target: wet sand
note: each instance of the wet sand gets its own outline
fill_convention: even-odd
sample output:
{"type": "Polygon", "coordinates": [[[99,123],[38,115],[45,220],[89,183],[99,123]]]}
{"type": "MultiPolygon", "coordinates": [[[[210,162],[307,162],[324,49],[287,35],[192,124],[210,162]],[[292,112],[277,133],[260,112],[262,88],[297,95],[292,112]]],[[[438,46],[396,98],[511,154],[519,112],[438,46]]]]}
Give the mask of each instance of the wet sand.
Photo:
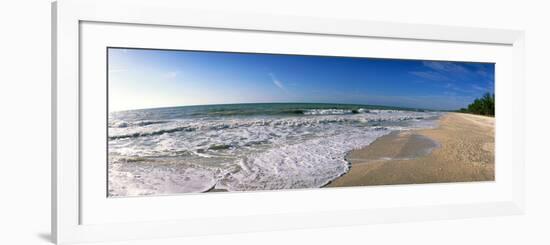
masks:
{"type": "Polygon", "coordinates": [[[331,187],[405,184],[477,181],[494,181],[494,118],[460,113],[448,113],[440,118],[438,127],[433,129],[417,130],[394,132],[378,139],[368,146],[358,150],[351,151],[346,158],[351,164],[350,171],[326,186],[331,187]]]}

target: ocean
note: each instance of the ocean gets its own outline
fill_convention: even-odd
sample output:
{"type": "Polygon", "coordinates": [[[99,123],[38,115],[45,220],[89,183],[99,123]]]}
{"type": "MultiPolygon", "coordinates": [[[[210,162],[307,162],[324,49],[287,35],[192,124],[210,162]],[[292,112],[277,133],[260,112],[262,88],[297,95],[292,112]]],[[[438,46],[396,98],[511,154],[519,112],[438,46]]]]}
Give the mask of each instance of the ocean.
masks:
{"type": "Polygon", "coordinates": [[[290,103],[204,105],[111,112],[108,119],[108,196],[128,196],[159,195],[200,192],[215,190],[240,191],[309,188],[321,187],[349,171],[349,164],[344,158],[349,151],[367,146],[377,138],[396,130],[404,130],[435,127],[441,112],[408,110],[396,108],[361,105],[290,103]]]}

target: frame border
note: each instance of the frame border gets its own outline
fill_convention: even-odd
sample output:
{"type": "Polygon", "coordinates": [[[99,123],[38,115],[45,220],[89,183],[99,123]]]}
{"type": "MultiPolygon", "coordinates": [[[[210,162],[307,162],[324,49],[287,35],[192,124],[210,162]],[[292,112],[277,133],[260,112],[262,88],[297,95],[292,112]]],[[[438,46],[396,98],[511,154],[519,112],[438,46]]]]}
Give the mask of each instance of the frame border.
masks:
{"type": "Polygon", "coordinates": [[[200,11],[185,9],[185,3],[175,0],[156,2],[144,0],[60,0],[52,3],[52,89],[51,168],[52,182],[52,215],[51,219],[52,239],[57,244],[138,239],[147,239],[219,233],[227,233],[353,225],[403,222],[523,214],[525,206],[524,194],[525,114],[524,56],[525,36],[524,31],[417,24],[317,18],[277,15],[263,15],[233,12],[232,13],[200,11]],[[514,119],[513,143],[515,151],[513,156],[513,187],[510,200],[473,204],[460,204],[419,207],[413,207],[293,214],[252,216],[233,218],[206,218],[194,220],[96,225],[80,225],[80,167],[79,140],[80,117],[79,57],[80,35],[79,25],[81,21],[171,26],[182,26],[196,28],[295,33],[304,34],[439,41],[510,45],[513,49],[514,79],[519,97],[513,107],[514,119]],[[247,226],[232,226],[233,219],[238,219],[247,226]],[[211,232],[213,225],[225,228],[223,232],[211,232]],[[124,8],[124,14],[119,13],[124,8]]]}

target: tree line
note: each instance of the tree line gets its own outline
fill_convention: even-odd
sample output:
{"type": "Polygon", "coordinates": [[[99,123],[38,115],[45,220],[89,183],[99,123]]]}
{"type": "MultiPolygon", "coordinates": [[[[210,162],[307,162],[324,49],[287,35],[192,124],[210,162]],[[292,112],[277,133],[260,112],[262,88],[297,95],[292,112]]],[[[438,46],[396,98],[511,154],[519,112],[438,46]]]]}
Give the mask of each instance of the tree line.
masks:
{"type": "Polygon", "coordinates": [[[474,102],[470,104],[467,108],[461,108],[458,112],[475,114],[489,116],[494,116],[495,114],[495,94],[485,93],[482,97],[474,100],[474,102]]]}

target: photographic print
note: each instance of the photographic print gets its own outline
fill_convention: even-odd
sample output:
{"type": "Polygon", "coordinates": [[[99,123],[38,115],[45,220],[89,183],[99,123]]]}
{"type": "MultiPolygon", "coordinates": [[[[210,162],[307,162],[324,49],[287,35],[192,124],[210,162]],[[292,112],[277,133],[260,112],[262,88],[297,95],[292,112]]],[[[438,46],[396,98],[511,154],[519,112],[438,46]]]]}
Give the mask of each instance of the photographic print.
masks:
{"type": "Polygon", "coordinates": [[[277,54],[123,48],[109,47],[107,51],[108,66],[107,83],[108,90],[107,137],[108,197],[115,197],[251,191],[457,182],[494,181],[495,63],[488,63],[277,54]]]}

